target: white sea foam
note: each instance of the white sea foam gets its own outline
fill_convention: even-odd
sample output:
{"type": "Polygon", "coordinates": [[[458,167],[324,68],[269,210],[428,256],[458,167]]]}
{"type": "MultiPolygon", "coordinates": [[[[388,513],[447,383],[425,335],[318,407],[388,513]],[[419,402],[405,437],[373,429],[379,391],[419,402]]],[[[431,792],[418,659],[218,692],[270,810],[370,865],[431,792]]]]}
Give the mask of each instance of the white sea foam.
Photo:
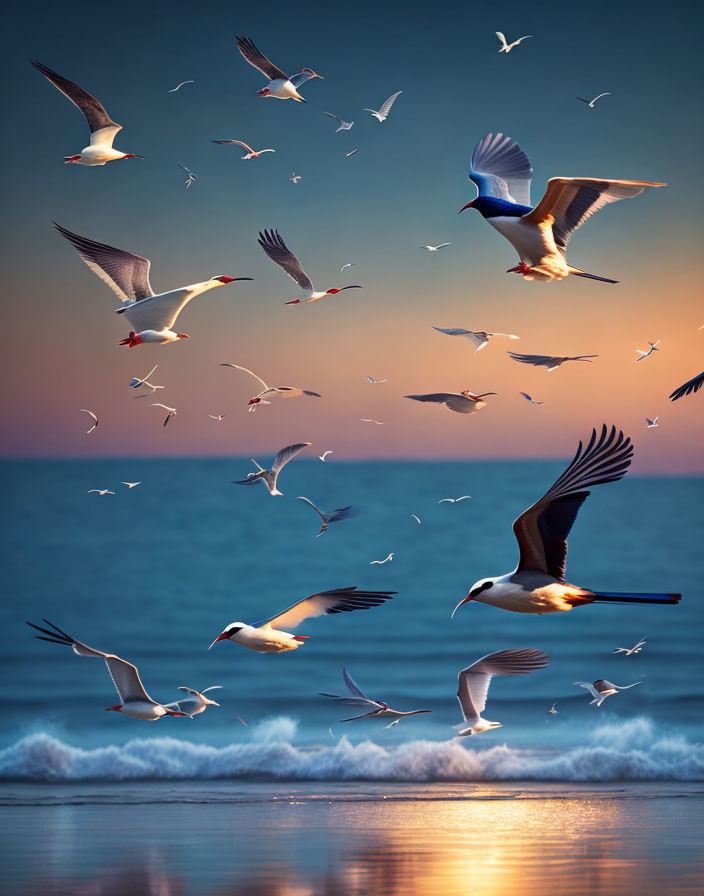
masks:
{"type": "Polygon", "coordinates": [[[582,746],[547,755],[501,745],[483,747],[474,740],[414,741],[390,748],[367,741],[353,745],[344,737],[331,746],[295,747],[296,722],[286,716],[263,721],[252,729],[245,742],[215,748],[166,737],[135,739],[125,744],[85,750],[70,745],[46,733],[30,734],[0,752],[0,779],[67,782],[92,780],[113,781],[148,779],[158,780],[265,779],[296,781],[332,781],[461,782],[526,780],[584,782],[636,781],[704,781],[704,745],[691,743],[682,737],[661,733],[652,721],[644,718],[599,727],[582,746]]]}

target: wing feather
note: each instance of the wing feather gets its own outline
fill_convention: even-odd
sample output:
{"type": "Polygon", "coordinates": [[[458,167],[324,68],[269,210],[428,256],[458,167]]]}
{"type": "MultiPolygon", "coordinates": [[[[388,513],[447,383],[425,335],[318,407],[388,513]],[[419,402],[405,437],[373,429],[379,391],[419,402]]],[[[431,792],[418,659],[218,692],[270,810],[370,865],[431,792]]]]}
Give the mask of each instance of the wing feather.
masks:
{"type": "Polygon", "coordinates": [[[530,648],[504,650],[485,656],[459,673],[458,680],[458,698],[466,721],[471,724],[476,723],[484,710],[490,683],[493,676],[502,675],[527,674],[548,665],[548,657],[543,651],[530,648]]]}
{"type": "Polygon", "coordinates": [[[396,592],[390,591],[359,591],[355,586],[313,594],[292,605],[281,613],[262,622],[256,623],[256,627],[263,627],[289,630],[297,626],[305,619],[322,615],[370,609],[391,599],[396,592]]]}
{"type": "Polygon", "coordinates": [[[303,269],[300,261],[288,248],[277,230],[259,232],[258,242],[269,258],[280,266],[285,272],[301,289],[313,289],[313,283],[303,269]]]}
{"type": "Polygon", "coordinates": [[[251,65],[256,68],[270,80],[288,80],[288,76],[283,71],[277,67],[266,57],[261,52],[249,38],[237,36],[236,40],[239,50],[246,61],[251,65]]]}
{"type": "Polygon", "coordinates": [[[31,64],[42,74],[82,112],[86,119],[92,134],[104,130],[109,131],[100,142],[105,142],[108,137],[110,144],[122,126],[112,121],[102,104],[94,97],[74,83],[59,75],[37,60],[31,60],[31,64]]]}
{"type": "Polygon", "coordinates": [[[529,158],[516,142],[500,133],[495,135],[490,133],[475,146],[472,154],[469,177],[476,185],[480,196],[492,197],[526,206],[530,206],[530,187],[533,174],[532,166],[529,158]]]}

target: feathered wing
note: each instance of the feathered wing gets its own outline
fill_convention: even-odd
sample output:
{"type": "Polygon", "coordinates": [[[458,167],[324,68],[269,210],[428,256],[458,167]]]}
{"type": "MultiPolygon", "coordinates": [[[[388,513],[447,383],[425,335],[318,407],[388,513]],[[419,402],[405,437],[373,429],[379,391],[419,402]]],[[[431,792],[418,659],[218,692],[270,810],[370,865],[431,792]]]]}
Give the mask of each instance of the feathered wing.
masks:
{"type": "Polygon", "coordinates": [[[526,674],[549,665],[548,657],[543,651],[530,648],[506,650],[487,655],[460,672],[458,678],[458,698],[465,720],[472,726],[476,724],[485,708],[487,696],[492,677],[498,675],[526,674]]]}
{"type": "Polygon", "coordinates": [[[259,382],[262,386],[265,391],[270,391],[270,387],[257,375],[252,371],[239,365],[229,362],[224,362],[219,366],[225,366],[242,371],[247,373],[259,382]]]}
{"type": "Polygon", "coordinates": [[[469,177],[476,185],[480,196],[486,196],[500,199],[526,206],[530,206],[530,188],[533,172],[530,159],[517,143],[500,133],[489,134],[475,146],[472,155],[469,177]]]}
{"type": "Polygon", "coordinates": [[[313,285],[311,280],[303,270],[300,261],[288,248],[277,230],[259,232],[258,242],[269,258],[280,266],[285,272],[301,289],[312,289],[313,285]]]}
{"type": "Polygon", "coordinates": [[[222,140],[212,140],[213,143],[220,145],[235,144],[240,146],[244,148],[249,154],[254,152],[253,148],[244,142],[239,140],[233,139],[224,139],[222,140]]]}
{"type": "Polygon", "coordinates": [[[297,89],[303,84],[312,78],[317,76],[309,69],[305,69],[290,77],[290,83],[297,89]]]}
{"type": "Polygon", "coordinates": [[[251,65],[256,68],[270,80],[288,80],[288,76],[259,51],[255,44],[249,38],[237,36],[236,39],[237,45],[244,59],[251,65]]]}
{"type": "Polygon", "coordinates": [[[179,289],[141,300],[118,310],[117,313],[124,314],[136,332],[151,329],[159,331],[164,328],[171,329],[174,325],[181,311],[195,296],[192,290],[185,289],[179,289]]]}
{"type": "Polygon", "coordinates": [[[361,591],[354,586],[314,594],[294,604],[279,614],[255,625],[261,627],[289,630],[296,627],[305,619],[322,615],[370,609],[391,599],[396,592],[390,591],[361,591]]]}
{"type": "Polygon", "coordinates": [[[564,581],[568,536],[581,506],[590,493],[588,489],[596,485],[617,481],[626,474],[634,452],[631,440],[613,426],[610,431],[603,424],[600,436],[595,428],[585,449],[581,440],[573,460],[544,496],[517,518],[512,526],[519,546],[520,556],[516,571],[537,570],[547,573],[560,581],[564,581]]]}
{"type": "Polygon", "coordinates": [[[398,91],[389,97],[382,105],[378,112],[380,118],[383,120],[387,118],[391,108],[402,91],[398,91]]]}
{"type": "Polygon", "coordinates": [[[669,398],[673,401],[677,400],[682,397],[687,395],[696,393],[704,384],[704,371],[676,389],[670,394],[669,398]]]}
{"type": "Polygon", "coordinates": [[[296,444],[285,447],[278,452],[271,467],[272,472],[277,473],[292,459],[306,447],[307,447],[312,443],[296,443],[296,444]]]}

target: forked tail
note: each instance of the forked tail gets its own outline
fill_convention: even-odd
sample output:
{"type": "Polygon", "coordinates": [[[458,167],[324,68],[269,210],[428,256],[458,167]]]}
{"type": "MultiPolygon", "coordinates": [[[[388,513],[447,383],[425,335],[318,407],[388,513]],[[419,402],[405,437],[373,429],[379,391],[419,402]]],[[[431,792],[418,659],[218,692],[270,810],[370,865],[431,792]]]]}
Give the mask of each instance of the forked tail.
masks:
{"type": "Polygon", "coordinates": [[[572,268],[570,271],[571,274],[581,277],[607,283],[614,284],[618,283],[618,281],[611,279],[595,275],[588,273],[572,268]]]}
{"type": "Polygon", "coordinates": [[[593,602],[633,603],[652,604],[678,604],[681,598],[681,594],[677,593],[639,593],[605,592],[593,592],[593,602]]]}

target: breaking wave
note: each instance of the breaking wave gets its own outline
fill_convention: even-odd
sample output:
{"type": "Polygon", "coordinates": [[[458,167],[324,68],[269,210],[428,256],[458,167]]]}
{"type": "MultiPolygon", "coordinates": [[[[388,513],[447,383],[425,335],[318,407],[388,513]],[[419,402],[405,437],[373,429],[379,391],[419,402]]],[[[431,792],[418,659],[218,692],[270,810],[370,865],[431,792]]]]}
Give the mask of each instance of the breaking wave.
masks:
{"type": "Polygon", "coordinates": [[[353,745],[344,737],[331,746],[295,747],[296,722],[286,716],[262,721],[247,734],[248,741],[217,748],[166,737],[135,739],[125,744],[85,750],[70,745],[46,733],[29,734],[0,752],[0,779],[51,782],[157,780],[207,780],[220,779],[302,781],[481,782],[492,781],[642,782],[647,781],[704,781],[704,745],[691,743],[681,736],[662,734],[653,722],[644,718],[599,727],[582,746],[546,754],[502,745],[484,748],[456,739],[440,742],[417,740],[389,748],[367,741],[353,745]]]}

